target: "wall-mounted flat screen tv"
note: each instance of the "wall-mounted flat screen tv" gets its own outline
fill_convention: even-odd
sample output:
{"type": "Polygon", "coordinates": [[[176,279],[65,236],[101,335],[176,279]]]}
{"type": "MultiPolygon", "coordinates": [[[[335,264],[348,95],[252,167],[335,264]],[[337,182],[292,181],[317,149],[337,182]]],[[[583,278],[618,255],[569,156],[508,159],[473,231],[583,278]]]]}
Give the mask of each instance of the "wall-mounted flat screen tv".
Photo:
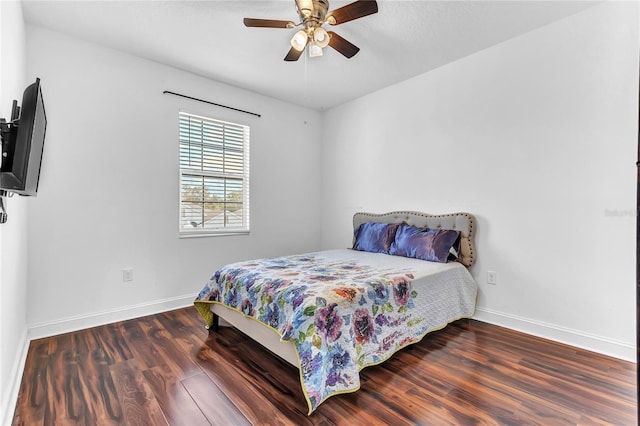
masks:
{"type": "Polygon", "coordinates": [[[0,167],[0,190],[27,196],[33,196],[37,194],[45,135],[47,122],[40,84],[40,79],[36,79],[35,83],[28,86],[23,93],[22,105],[19,109],[19,118],[13,117],[16,112],[12,111],[12,119],[8,137],[3,137],[2,152],[2,163],[0,167]]]}

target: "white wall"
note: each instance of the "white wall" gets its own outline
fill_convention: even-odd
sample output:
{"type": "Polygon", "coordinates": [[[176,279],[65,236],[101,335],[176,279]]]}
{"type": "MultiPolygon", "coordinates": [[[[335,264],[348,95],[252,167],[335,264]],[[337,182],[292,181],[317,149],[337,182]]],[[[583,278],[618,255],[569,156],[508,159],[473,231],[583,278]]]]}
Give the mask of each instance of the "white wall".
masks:
{"type": "Polygon", "coordinates": [[[48,124],[38,199],[30,208],[29,259],[30,263],[28,324],[37,333],[48,334],[54,329],[84,326],[191,303],[210,275],[225,263],[251,258],[318,250],[320,242],[319,226],[308,225],[319,222],[320,164],[319,130],[321,125],[321,113],[295,106],[41,28],[27,26],[28,78],[41,77],[48,124]],[[179,200],[177,114],[181,110],[251,125],[251,235],[178,239],[178,204],[179,200]],[[164,94],[164,89],[263,114],[260,118],[164,94]],[[134,267],[133,282],[124,284],[121,270],[134,267]]]}
{"type": "Polygon", "coordinates": [[[636,2],[608,2],[422,75],[326,112],[324,128],[332,130],[323,139],[323,248],[350,245],[350,215],[359,210],[378,212],[409,209],[438,213],[467,210],[478,217],[478,261],[471,271],[480,285],[477,318],[629,359],[635,359],[635,171],[638,111],[638,6],[636,2]],[[486,285],[487,270],[498,272],[498,285],[486,285]]]}
{"type": "MultiPolygon", "coordinates": [[[[27,344],[26,308],[27,304],[27,206],[30,201],[24,198],[14,197],[5,202],[9,218],[7,223],[0,225],[0,423],[8,424],[12,415],[20,380],[23,360],[27,344]]],[[[25,78],[26,58],[25,32],[21,2],[0,2],[0,117],[10,120],[12,102],[15,98],[21,105],[22,93],[27,84],[25,78]]]]}

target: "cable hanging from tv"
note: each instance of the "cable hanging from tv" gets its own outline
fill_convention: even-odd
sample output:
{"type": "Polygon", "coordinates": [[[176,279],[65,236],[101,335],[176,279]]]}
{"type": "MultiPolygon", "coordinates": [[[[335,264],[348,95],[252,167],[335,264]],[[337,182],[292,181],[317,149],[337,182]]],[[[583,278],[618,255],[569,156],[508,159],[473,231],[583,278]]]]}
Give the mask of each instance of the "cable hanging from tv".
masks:
{"type": "Polygon", "coordinates": [[[0,190],[0,224],[3,224],[7,222],[8,217],[4,204],[4,200],[6,197],[10,198],[15,194],[2,190],[0,190]]]}

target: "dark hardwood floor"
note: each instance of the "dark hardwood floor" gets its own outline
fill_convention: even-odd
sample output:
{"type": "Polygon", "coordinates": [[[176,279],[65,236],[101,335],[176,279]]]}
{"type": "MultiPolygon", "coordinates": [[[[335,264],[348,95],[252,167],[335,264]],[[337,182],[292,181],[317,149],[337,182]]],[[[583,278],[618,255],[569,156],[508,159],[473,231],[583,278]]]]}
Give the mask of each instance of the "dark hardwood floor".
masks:
{"type": "Polygon", "coordinates": [[[636,425],[636,368],[634,364],[475,321],[461,320],[429,335],[421,342],[401,351],[385,363],[361,371],[362,385],[358,392],[328,398],[310,417],[300,388],[298,370],[272,355],[234,329],[223,327],[219,333],[208,333],[194,307],[164,313],[38,340],[31,342],[13,422],[17,425],[155,425],[338,424],[345,425],[402,424],[605,425],[636,425]]]}

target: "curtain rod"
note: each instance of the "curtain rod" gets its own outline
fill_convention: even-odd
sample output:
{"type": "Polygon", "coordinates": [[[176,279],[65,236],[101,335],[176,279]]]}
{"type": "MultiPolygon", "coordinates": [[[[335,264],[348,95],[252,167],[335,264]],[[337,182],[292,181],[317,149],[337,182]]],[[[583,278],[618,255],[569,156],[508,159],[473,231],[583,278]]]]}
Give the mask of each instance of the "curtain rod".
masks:
{"type": "Polygon", "coordinates": [[[253,112],[243,110],[228,106],[208,101],[189,96],[165,90],[162,94],[169,94],[201,102],[209,104],[216,106],[225,108],[244,113],[252,115],[259,117],[261,117],[261,115],[253,112]]]}

